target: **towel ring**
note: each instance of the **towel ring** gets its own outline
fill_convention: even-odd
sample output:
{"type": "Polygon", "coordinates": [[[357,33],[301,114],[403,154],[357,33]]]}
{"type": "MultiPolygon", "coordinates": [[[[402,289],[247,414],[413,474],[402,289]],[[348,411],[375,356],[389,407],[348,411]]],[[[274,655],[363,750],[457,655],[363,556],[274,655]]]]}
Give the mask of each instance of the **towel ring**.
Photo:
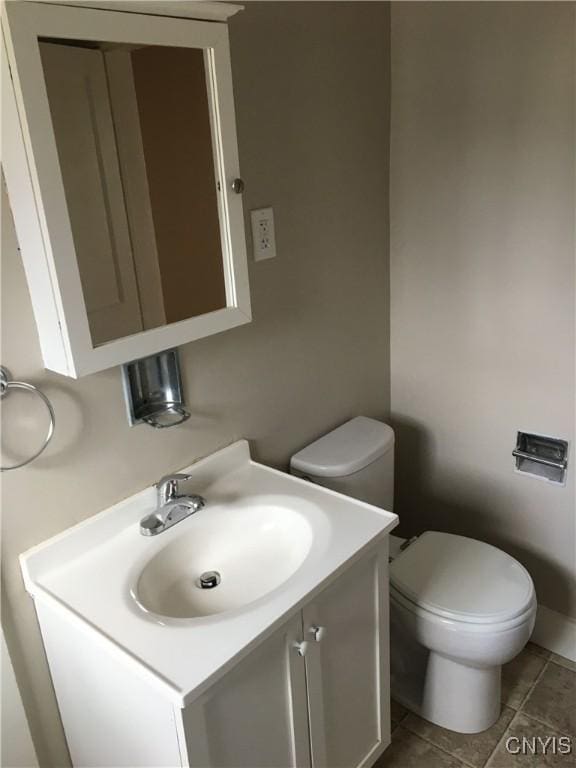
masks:
{"type": "Polygon", "coordinates": [[[50,422],[47,434],[41,447],[29,458],[19,463],[9,466],[0,466],[0,472],[9,471],[23,467],[35,460],[45,449],[51,440],[54,433],[55,425],[55,414],[52,405],[46,395],[34,385],[24,382],[10,380],[10,375],[6,367],[0,366],[0,399],[2,399],[7,395],[10,388],[21,389],[37,394],[44,403],[48,411],[50,418],[50,422]]]}

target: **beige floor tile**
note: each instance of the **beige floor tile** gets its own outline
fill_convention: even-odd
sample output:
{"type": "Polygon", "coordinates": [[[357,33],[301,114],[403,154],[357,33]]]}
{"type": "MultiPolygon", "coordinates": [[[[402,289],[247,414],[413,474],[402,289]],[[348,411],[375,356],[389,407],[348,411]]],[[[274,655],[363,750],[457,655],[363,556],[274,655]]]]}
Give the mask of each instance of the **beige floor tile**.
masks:
{"type": "Polygon", "coordinates": [[[500,744],[487,764],[487,768],[574,768],[576,744],[572,740],[571,753],[563,754],[559,749],[565,749],[569,746],[566,742],[562,743],[560,739],[565,737],[544,725],[527,717],[524,713],[520,711],[515,717],[500,744]],[[535,746],[536,754],[527,753],[526,747],[517,754],[511,753],[522,748],[522,738],[528,739],[530,747],[535,746]],[[545,741],[532,744],[532,740],[539,737],[545,741]],[[551,736],[554,741],[549,741],[545,749],[546,742],[551,736]]]}
{"type": "Polygon", "coordinates": [[[552,655],[550,651],[532,642],[527,642],[526,649],[535,655],[540,656],[547,659],[552,655]]]}
{"type": "Polygon", "coordinates": [[[420,718],[413,714],[409,714],[403,721],[403,727],[418,735],[471,766],[475,768],[483,768],[487,760],[495,748],[515,714],[514,710],[510,708],[503,708],[500,718],[490,729],[478,734],[461,734],[440,727],[420,718]]]}
{"type": "Polygon", "coordinates": [[[394,730],[392,743],[375,764],[373,768],[464,768],[464,764],[460,761],[406,730],[400,725],[394,730]]]}
{"type": "Polygon", "coordinates": [[[573,671],[576,671],[576,662],[572,661],[571,660],[556,654],[552,653],[550,657],[551,661],[573,671]]]}
{"type": "Polygon", "coordinates": [[[556,730],[576,737],[576,673],[554,663],[549,663],[521,709],[525,714],[545,723],[556,730]]]}
{"type": "Polygon", "coordinates": [[[502,674],[502,704],[515,709],[519,708],[546,663],[546,659],[532,653],[526,648],[514,659],[503,667],[502,674]]]}
{"type": "Polygon", "coordinates": [[[404,706],[394,700],[391,700],[391,720],[394,725],[402,721],[408,711],[404,706]]]}

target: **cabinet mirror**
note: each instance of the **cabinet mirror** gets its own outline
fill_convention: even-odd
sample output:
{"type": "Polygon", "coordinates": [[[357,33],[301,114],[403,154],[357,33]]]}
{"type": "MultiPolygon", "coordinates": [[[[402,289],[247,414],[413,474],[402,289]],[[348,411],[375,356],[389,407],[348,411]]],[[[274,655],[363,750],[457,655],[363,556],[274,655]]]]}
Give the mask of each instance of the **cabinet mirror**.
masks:
{"type": "Polygon", "coordinates": [[[17,231],[24,218],[36,217],[44,253],[24,253],[25,241],[21,244],[34,305],[40,258],[53,293],[53,310],[60,330],[47,333],[47,312],[34,306],[46,367],[75,376],[128,361],[250,321],[244,230],[227,29],[225,24],[119,12],[20,2],[7,4],[3,20],[8,34],[15,116],[21,128],[21,149],[30,179],[28,196],[6,175],[17,231]]]}

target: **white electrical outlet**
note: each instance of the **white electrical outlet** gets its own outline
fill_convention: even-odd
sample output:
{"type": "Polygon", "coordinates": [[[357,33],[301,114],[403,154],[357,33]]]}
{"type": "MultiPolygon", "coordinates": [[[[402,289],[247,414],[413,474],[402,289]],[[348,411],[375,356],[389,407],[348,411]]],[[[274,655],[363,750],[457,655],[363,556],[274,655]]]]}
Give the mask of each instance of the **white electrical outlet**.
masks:
{"type": "Polygon", "coordinates": [[[254,260],[257,261],[276,257],[276,250],[273,209],[270,207],[251,211],[251,220],[253,243],[253,250],[254,260]]]}

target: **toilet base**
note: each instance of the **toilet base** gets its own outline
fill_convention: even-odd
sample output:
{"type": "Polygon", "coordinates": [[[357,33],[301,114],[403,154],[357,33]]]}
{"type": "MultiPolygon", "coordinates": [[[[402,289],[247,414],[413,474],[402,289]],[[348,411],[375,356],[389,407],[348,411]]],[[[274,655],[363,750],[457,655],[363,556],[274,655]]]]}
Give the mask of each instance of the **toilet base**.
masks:
{"type": "Polygon", "coordinates": [[[500,695],[501,667],[474,668],[445,657],[430,651],[425,675],[422,700],[420,708],[420,716],[440,726],[462,733],[476,733],[486,730],[496,722],[500,713],[500,695]]]}
{"type": "MultiPolygon", "coordinates": [[[[471,734],[481,732],[489,728],[499,719],[501,704],[501,667],[475,668],[432,652],[422,650],[419,663],[411,664],[409,673],[399,668],[404,666],[392,649],[391,689],[393,698],[408,709],[428,721],[452,731],[471,734]]],[[[416,661],[413,654],[411,660],[416,661]]]]}
{"type": "Polygon", "coordinates": [[[491,727],[499,718],[501,705],[501,665],[497,663],[477,666],[426,648],[415,639],[413,631],[402,620],[407,616],[393,604],[391,614],[391,696],[414,713],[439,726],[461,733],[478,733],[491,727]]]}

